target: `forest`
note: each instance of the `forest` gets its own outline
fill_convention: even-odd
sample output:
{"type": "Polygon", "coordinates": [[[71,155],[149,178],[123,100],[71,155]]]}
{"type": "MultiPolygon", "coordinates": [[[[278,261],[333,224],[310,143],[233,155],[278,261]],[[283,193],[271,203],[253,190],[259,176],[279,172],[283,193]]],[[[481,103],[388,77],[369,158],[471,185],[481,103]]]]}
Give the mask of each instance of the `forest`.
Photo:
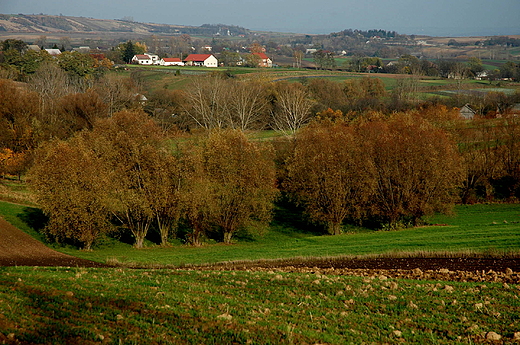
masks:
{"type": "Polygon", "coordinates": [[[145,91],[139,73],[122,74],[114,70],[107,60],[76,52],[66,52],[54,58],[39,52],[21,53],[15,47],[5,50],[0,83],[0,175],[25,179],[38,205],[48,218],[44,232],[49,241],[73,244],[90,251],[103,236],[130,237],[138,249],[150,233],[158,234],[160,244],[165,245],[174,237],[192,245],[200,245],[209,239],[231,244],[238,231],[265,231],[277,207],[293,207],[301,212],[301,217],[332,235],[342,233],[342,225],[349,223],[378,229],[389,230],[422,224],[423,217],[438,212],[449,212],[453,204],[498,201],[515,203],[520,195],[520,121],[512,109],[520,99],[519,93],[456,94],[452,97],[419,99],[417,93],[419,80],[412,76],[397,79],[393,89],[387,89],[381,79],[365,76],[340,82],[321,78],[291,81],[271,81],[260,74],[253,77],[242,77],[222,71],[200,73],[191,77],[184,88],[145,91]],[[480,115],[470,121],[460,118],[459,107],[467,103],[474,105],[480,115]]]}

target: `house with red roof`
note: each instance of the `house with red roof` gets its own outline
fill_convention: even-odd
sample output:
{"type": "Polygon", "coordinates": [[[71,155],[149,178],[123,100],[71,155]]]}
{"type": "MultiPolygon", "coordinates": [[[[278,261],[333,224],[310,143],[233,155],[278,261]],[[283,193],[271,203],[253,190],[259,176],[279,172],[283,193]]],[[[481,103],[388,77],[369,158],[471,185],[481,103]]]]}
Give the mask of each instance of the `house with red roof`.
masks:
{"type": "Polygon", "coordinates": [[[196,66],[213,67],[217,67],[218,65],[218,60],[211,54],[189,54],[184,60],[184,64],[187,66],[196,66]]]}
{"type": "Polygon", "coordinates": [[[259,57],[259,67],[267,67],[271,68],[272,66],[272,61],[266,54],[262,52],[263,53],[253,53],[253,55],[255,55],[259,57]]]}
{"type": "Polygon", "coordinates": [[[160,65],[165,66],[184,66],[184,62],[179,58],[162,58],[160,61],[160,65]]]}

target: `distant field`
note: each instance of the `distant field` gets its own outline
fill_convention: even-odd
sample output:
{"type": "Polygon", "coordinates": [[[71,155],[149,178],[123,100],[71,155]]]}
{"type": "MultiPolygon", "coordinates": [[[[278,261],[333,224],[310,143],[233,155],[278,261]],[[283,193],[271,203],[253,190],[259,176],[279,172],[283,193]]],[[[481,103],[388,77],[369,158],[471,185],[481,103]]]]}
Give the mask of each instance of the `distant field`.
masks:
{"type": "MultiPolygon", "coordinates": [[[[192,77],[204,74],[218,72],[225,72],[242,79],[260,79],[266,81],[273,81],[304,82],[309,81],[315,78],[324,78],[328,80],[339,82],[344,82],[352,79],[365,77],[380,78],[383,82],[387,91],[391,91],[396,85],[398,79],[407,78],[411,76],[380,73],[356,73],[337,71],[282,68],[265,69],[245,68],[241,67],[227,68],[177,67],[151,66],[141,66],[129,65],[129,70],[113,72],[122,75],[130,76],[131,72],[145,83],[145,90],[150,91],[165,89],[184,89],[189,83],[192,77]],[[180,75],[176,75],[177,70],[180,75]]],[[[428,88],[435,87],[436,91],[441,90],[445,87],[452,90],[456,81],[445,79],[426,77],[420,77],[419,82],[420,88],[428,88]]],[[[462,85],[470,85],[487,86],[490,82],[486,82],[471,80],[464,80],[462,85]]],[[[430,92],[425,90],[418,90],[421,92],[430,92]]]]}

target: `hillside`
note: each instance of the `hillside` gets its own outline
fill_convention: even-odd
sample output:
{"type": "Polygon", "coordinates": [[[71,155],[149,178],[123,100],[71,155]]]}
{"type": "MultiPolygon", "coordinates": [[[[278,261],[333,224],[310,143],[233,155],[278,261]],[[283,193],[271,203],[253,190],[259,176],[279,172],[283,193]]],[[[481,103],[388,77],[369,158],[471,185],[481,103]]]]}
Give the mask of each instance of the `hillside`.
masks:
{"type": "Polygon", "coordinates": [[[249,30],[235,26],[216,25],[188,26],[147,23],[140,23],[127,20],[111,20],[80,17],[41,15],[25,15],[21,14],[15,15],[0,14],[0,34],[5,33],[49,34],[56,33],[130,33],[143,35],[164,34],[217,35],[215,34],[230,35],[248,34],[249,30]]]}

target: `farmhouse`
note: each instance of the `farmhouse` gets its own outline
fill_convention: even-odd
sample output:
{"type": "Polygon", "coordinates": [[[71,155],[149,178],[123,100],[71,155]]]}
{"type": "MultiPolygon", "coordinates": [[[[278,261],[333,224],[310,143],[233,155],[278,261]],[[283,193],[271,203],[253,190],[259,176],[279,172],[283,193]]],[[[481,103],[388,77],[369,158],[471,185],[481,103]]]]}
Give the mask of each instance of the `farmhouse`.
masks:
{"type": "Polygon", "coordinates": [[[61,51],[58,49],[43,49],[52,56],[56,56],[61,54],[61,51]]]}
{"type": "Polygon", "coordinates": [[[164,58],[160,60],[160,65],[163,66],[184,66],[184,64],[180,58],[164,58]]]}
{"type": "Polygon", "coordinates": [[[261,67],[266,67],[271,68],[272,66],[272,60],[264,53],[253,53],[253,55],[255,55],[259,57],[260,58],[258,66],[261,67]]]}
{"type": "Polygon", "coordinates": [[[185,65],[190,66],[218,67],[218,60],[211,54],[189,54],[184,61],[185,65]]]}
{"type": "Polygon", "coordinates": [[[465,104],[460,110],[460,114],[462,118],[470,120],[473,119],[476,113],[476,111],[471,108],[468,104],[465,104]]]}
{"type": "Polygon", "coordinates": [[[158,65],[159,63],[159,58],[157,55],[151,54],[141,54],[137,55],[134,55],[134,56],[131,61],[131,63],[135,64],[144,65],[158,65]]]}

